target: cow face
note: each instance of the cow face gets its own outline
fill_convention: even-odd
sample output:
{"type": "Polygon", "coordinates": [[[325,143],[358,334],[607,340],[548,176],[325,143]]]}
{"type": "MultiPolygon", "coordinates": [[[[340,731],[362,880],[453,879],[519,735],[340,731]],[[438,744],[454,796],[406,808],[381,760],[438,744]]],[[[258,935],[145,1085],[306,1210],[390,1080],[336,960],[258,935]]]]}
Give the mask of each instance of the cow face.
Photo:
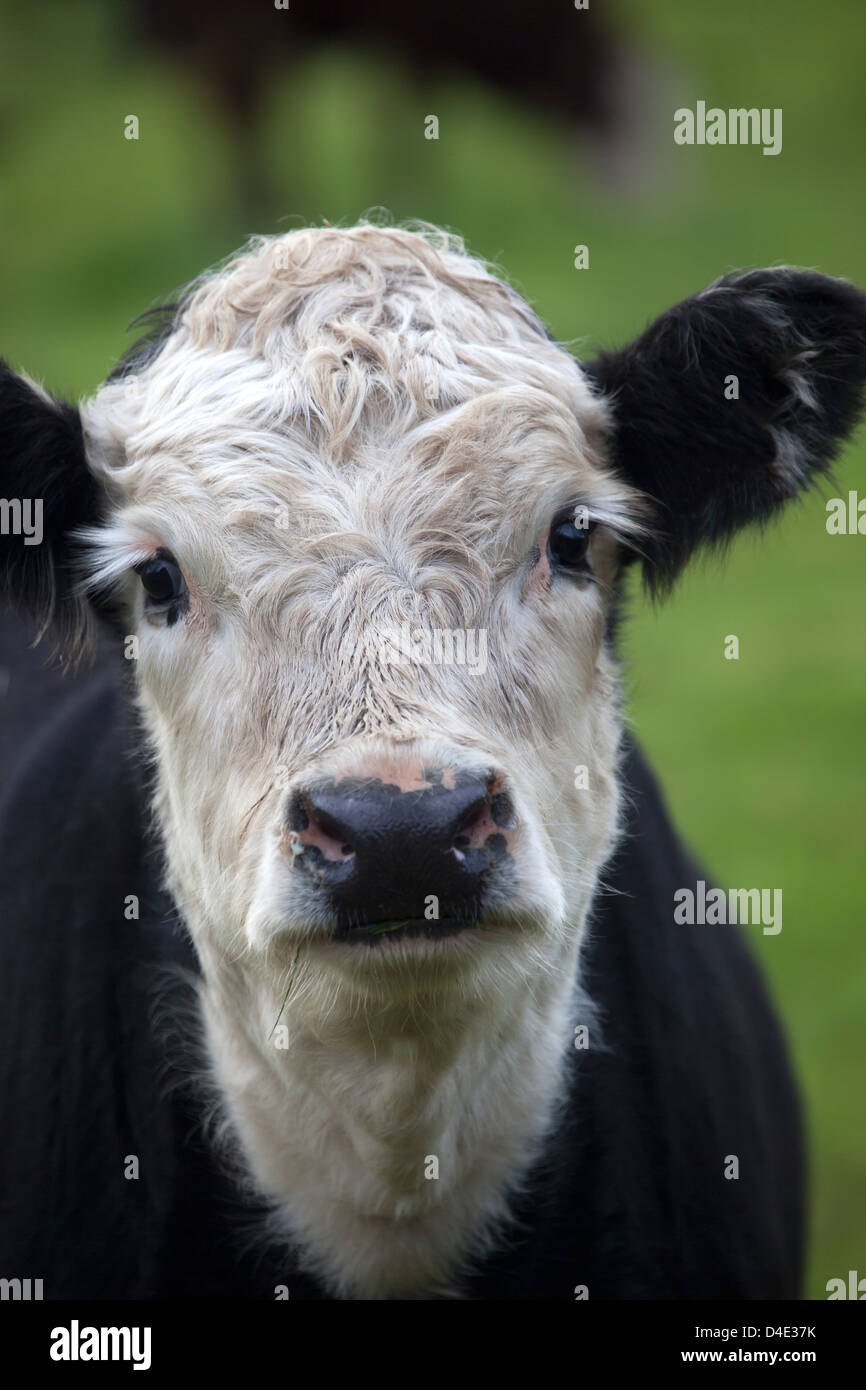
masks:
{"type": "Polygon", "coordinates": [[[77,415],[7,372],[1,388],[5,471],[23,496],[44,495],[46,540],[38,557],[6,542],[8,582],[80,630],[98,604],[131,642],[137,696],[155,762],[158,809],[173,890],[203,951],[285,963],[298,953],[336,980],[454,979],[484,962],[523,981],[571,957],[617,825],[619,717],[615,665],[605,639],[623,568],[640,557],[651,586],[666,584],[698,543],[724,541],[739,524],[763,518],[825,466],[856,417],[866,360],[864,299],[845,283],[782,269],[726,279],[661,317],[636,343],[583,368],[551,340],[523,301],[449,239],[363,225],[262,239],[189,291],[154,342],[133,356],[77,415]]]}
{"type": "Polygon", "coordinates": [[[605,620],[618,564],[617,541],[637,533],[640,500],[603,462],[604,411],[571,358],[550,341],[525,305],[468,258],[405,233],[367,230],[307,233],[260,244],[196,291],[149,362],[135,362],[84,408],[84,426],[90,465],[113,500],[105,526],[92,530],[91,591],[114,590],[124,631],[137,637],[136,680],[157,769],[159,810],[175,894],[197,930],[230,951],[304,950],[324,967],[354,972],[404,967],[458,970],[486,953],[530,959],[529,941],[556,954],[571,949],[615,828],[618,725],[613,664],[604,647],[605,620]]]}

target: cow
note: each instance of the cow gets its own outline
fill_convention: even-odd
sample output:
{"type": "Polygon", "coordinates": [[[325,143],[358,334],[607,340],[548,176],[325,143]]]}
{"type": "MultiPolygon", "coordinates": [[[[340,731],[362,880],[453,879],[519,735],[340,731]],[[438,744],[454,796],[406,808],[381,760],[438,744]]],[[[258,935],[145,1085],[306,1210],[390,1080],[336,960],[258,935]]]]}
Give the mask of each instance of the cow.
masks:
{"type": "Polygon", "coordinates": [[[0,823],[3,1011],[0,1273],[43,1281],[44,1297],[415,1300],[772,1299],[799,1295],[803,1262],[804,1149],[796,1083],[745,930],[729,924],[685,925],[675,903],[705,878],[673,829],[660,789],[624,719],[617,651],[625,577],[638,565],[651,592],[663,595],[694,551],[724,543],[821,479],[857,422],[866,374],[866,297],[844,280],[786,267],[728,274],[660,316],[630,344],[581,363],[551,336],[526,301],[450,232],[364,223],[257,238],[159,313],[98,391],[76,408],[4,365],[0,377],[0,490],[33,525],[6,528],[2,541],[4,707],[0,823]],[[62,667],[45,670],[31,635],[53,639],[62,667]]]}

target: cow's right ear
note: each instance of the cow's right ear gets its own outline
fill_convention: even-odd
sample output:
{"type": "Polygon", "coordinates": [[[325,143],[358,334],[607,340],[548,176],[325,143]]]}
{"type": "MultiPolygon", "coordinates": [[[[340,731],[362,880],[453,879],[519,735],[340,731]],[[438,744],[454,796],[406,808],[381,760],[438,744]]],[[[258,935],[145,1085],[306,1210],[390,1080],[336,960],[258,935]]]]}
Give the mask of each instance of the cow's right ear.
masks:
{"type": "Polygon", "coordinates": [[[88,627],[88,604],[78,591],[78,549],[73,535],[79,527],[96,525],[101,519],[101,489],[87,465],[79,409],[58,401],[0,360],[0,596],[37,620],[39,636],[53,626],[63,647],[79,643],[88,627]]]}

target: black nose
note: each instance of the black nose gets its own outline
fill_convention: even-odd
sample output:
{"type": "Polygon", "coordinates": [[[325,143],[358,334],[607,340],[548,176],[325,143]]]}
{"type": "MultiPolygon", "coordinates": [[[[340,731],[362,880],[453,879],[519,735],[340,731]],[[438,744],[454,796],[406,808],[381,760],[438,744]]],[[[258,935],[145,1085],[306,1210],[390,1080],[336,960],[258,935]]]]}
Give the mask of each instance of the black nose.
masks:
{"type": "Polygon", "coordinates": [[[338,932],[395,932],[416,924],[428,931],[446,933],[477,922],[483,910],[485,895],[492,876],[501,876],[508,853],[507,830],[513,826],[513,812],[509,796],[501,790],[501,779],[424,771],[430,785],[407,791],[376,778],[355,778],[323,782],[293,796],[289,814],[296,868],[314,878],[333,910],[338,932]]]}

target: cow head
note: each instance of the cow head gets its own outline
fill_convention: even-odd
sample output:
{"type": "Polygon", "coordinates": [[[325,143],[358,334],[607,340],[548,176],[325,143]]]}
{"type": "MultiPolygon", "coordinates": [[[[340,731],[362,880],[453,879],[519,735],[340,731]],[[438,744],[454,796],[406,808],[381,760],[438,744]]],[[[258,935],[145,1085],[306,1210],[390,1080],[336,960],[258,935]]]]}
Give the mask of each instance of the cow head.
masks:
{"type": "Polygon", "coordinates": [[[2,536],[3,584],[69,641],[102,614],[125,640],[156,771],[157,805],[173,890],[204,955],[260,961],[276,981],[298,960],[332,988],[444,987],[481,968],[521,985],[568,963],[617,828],[619,716],[616,664],[606,639],[623,571],[637,559],[653,588],[667,585],[697,545],[724,543],[741,524],[765,519],[825,469],[856,419],[866,367],[866,301],[846,282],[783,268],[724,278],[662,316],[631,345],[581,367],[547,333],[523,300],[446,236],[364,225],[262,238],[194,286],[79,413],[4,367],[0,385],[0,476],[5,497],[42,499],[45,533],[39,546],[2,536]]]}

